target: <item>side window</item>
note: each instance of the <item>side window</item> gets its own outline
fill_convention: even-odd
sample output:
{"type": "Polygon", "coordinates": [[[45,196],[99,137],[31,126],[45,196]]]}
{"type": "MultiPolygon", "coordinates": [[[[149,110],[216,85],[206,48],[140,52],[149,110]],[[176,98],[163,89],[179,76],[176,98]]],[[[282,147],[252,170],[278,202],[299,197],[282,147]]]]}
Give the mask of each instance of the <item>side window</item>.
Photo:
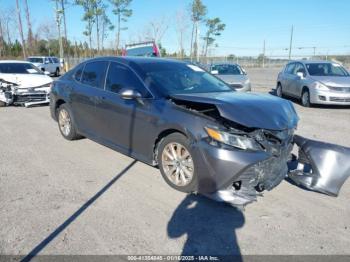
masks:
{"type": "Polygon", "coordinates": [[[295,63],[291,63],[287,65],[285,71],[285,73],[289,74],[293,74],[293,71],[295,67],[295,63]]]}
{"type": "Polygon", "coordinates": [[[84,68],[85,63],[81,63],[83,64],[78,65],[73,76],[73,77],[76,81],[80,82],[82,73],[84,68]]]}
{"type": "Polygon", "coordinates": [[[294,71],[293,69],[293,74],[295,75],[299,72],[301,72],[305,74],[305,70],[304,66],[300,63],[297,63],[295,66],[294,71]]]}
{"type": "Polygon", "coordinates": [[[53,63],[53,62],[52,58],[49,58],[49,62],[52,63],[53,63]]]}
{"type": "Polygon", "coordinates": [[[118,92],[123,88],[131,88],[136,90],[140,92],[143,97],[149,97],[150,95],[137,77],[134,72],[133,72],[127,67],[121,64],[113,62],[111,62],[108,72],[106,80],[106,90],[116,93],[120,93],[118,92]]]}
{"type": "Polygon", "coordinates": [[[81,78],[81,82],[84,84],[94,87],[103,89],[103,86],[104,78],[108,62],[102,61],[98,61],[94,62],[91,62],[86,64],[81,78]]]}
{"type": "Polygon", "coordinates": [[[46,62],[44,63],[50,63],[50,62],[49,58],[45,57],[44,61],[46,62]]]}
{"type": "Polygon", "coordinates": [[[59,63],[58,59],[54,57],[52,58],[53,62],[54,63],[59,63]]]}

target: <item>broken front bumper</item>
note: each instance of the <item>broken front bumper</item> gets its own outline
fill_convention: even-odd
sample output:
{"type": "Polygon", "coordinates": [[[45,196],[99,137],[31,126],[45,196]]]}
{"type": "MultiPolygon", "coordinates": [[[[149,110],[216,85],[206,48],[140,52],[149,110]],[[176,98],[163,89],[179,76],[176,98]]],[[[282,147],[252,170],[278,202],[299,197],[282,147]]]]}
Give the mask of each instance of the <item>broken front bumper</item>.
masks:
{"type": "Polygon", "coordinates": [[[300,136],[294,136],[294,142],[299,148],[298,158],[291,162],[290,165],[292,169],[287,176],[296,184],[305,188],[333,196],[338,196],[340,190],[345,181],[350,175],[350,149],[342,146],[307,139],[300,136]]]}
{"type": "Polygon", "coordinates": [[[232,150],[214,147],[204,142],[201,143],[200,156],[205,164],[199,168],[200,176],[198,183],[198,193],[202,194],[217,201],[221,201],[226,202],[235,206],[243,206],[257,200],[257,197],[262,195],[262,191],[266,190],[270,190],[279,185],[282,180],[288,176],[295,183],[306,188],[333,196],[337,196],[341,187],[350,175],[350,148],[335,145],[311,140],[295,135],[294,140],[283,148],[278,156],[274,156],[266,152],[251,152],[240,150],[232,150]],[[299,146],[299,157],[293,159],[291,153],[294,145],[299,146]]]}
{"type": "Polygon", "coordinates": [[[292,144],[286,145],[277,157],[270,153],[263,151],[247,151],[243,150],[214,147],[202,140],[199,151],[201,159],[205,164],[198,168],[199,178],[197,192],[215,200],[226,202],[236,206],[243,206],[254,201],[260,196],[262,191],[266,190],[270,190],[279,184],[286,176],[288,172],[288,168],[287,163],[289,159],[292,148],[292,144]]]}

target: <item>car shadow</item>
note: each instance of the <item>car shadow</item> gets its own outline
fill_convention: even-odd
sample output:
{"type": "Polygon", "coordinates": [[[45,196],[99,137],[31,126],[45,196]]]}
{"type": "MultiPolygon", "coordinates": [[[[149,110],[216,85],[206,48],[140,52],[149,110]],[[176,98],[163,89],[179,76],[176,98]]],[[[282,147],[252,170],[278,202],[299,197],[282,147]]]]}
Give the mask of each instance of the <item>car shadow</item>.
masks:
{"type": "Polygon", "coordinates": [[[109,189],[115,182],[130,170],[130,168],[134,166],[138,161],[134,160],[120,172],[102,188],[76,211],[59,226],[49,235],[31,250],[21,261],[26,261],[24,262],[30,261],[40,252],[53,240],[64,230],[84,212],[91,205],[109,189]]]}
{"type": "Polygon", "coordinates": [[[193,255],[208,256],[228,256],[236,261],[242,261],[241,254],[236,235],[235,230],[242,227],[245,221],[243,213],[239,210],[233,207],[223,203],[219,203],[199,195],[190,194],[186,196],[174,212],[167,226],[167,233],[170,238],[178,238],[186,234],[187,238],[182,251],[183,256],[193,255]]]}
{"type": "MultiPolygon", "coordinates": [[[[323,109],[350,109],[350,105],[326,105],[318,104],[314,104],[310,107],[312,108],[323,109]]],[[[283,98],[291,101],[296,104],[301,105],[300,100],[297,99],[293,97],[285,97],[283,98]]],[[[273,87],[268,93],[272,95],[277,96],[275,87],[274,89],[273,87]]]]}

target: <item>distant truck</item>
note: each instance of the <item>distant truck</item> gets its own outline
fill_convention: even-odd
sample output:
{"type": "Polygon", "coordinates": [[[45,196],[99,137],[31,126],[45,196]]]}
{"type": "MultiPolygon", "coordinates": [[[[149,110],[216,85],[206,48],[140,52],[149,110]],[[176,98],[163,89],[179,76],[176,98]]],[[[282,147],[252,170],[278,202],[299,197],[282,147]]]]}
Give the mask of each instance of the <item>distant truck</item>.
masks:
{"type": "Polygon", "coordinates": [[[158,45],[153,41],[147,41],[149,42],[144,42],[126,45],[122,52],[122,56],[132,56],[151,57],[161,57],[158,45]]]}
{"type": "Polygon", "coordinates": [[[55,76],[59,76],[60,75],[60,71],[62,67],[62,66],[59,59],[57,57],[45,56],[32,56],[27,58],[27,61],[30,62],[36,66],[41,70],[45,72],[46,71],[55,76]]]}

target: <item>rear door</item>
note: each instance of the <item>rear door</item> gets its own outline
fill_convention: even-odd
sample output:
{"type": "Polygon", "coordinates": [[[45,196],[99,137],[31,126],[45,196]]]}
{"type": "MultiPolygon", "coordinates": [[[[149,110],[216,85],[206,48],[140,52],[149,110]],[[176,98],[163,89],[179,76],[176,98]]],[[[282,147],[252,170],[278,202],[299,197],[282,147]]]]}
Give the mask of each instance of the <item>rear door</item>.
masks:
{"type": "Polygon", "coordinates": [[[79,130],[86,134],[96,138],[97,125],[96,127],[96,113],[95,106],[101,94],[101,90],[103,90],[104,84],[105,75],[108,63],[109,62],[103,61],[95,61],[86,63],[83,69],[79,69],[78,68],[77,72],[75,76],[75,82],[74,91],[72,92],[71,99],[72,107],[74,118],[79,130]],[[82,70],[81,77],[77,76],[80,70],[82,70]]]}

